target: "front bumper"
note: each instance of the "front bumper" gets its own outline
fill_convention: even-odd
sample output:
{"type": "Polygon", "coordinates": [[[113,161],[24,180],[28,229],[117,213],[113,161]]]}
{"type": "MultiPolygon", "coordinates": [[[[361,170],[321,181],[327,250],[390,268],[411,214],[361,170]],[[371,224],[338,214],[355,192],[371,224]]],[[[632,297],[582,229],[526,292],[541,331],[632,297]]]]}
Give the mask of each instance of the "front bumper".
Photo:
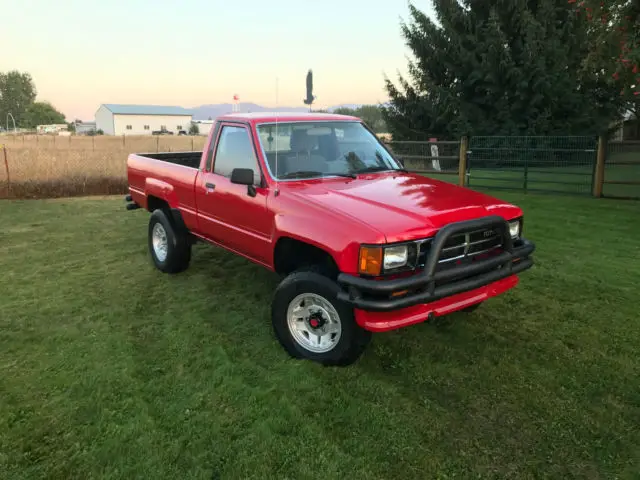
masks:
{"type": "Polygon", "coordinates": [[[338,282],[345,289],[337,295],[339,299],[350,304],[355,308],[370,312],[388,312],[428,303],[480,288],[513,276],[533,266],[533,260],[530,256],[535,249],[535,244],[523,238],[513,241],[510,236],[508,222],[496,215],[468,221],[452,223],[442,228],[435,236],[423,271],[407,277],[390,280],[379,280],[341,273],[338,277],[338,282]],[[451,236],[484,228],[497,230],[502,238],[502,251],[485,259],[469,261],[445,270],[438,270],[440,256],[446,242],[451,236]]]}

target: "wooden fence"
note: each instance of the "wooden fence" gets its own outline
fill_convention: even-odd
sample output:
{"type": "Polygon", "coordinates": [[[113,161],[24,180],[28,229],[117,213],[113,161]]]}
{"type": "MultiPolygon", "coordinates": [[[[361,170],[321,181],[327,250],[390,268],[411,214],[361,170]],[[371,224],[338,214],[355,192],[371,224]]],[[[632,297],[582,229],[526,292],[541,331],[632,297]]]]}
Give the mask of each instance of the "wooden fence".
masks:
{"type": "Polygon", "coordinates": [[[532,191],[567,194],[586,195],[595,197],[640,199],[640,141],[607,141],[604,137],[584,136],[556,136],[552,137],[477,137],[465,138],[455,141],[408,141],[386,142],[391,151],[402,161],[408,170],[453,182],[467,187],[483,189],[532,191]]]}

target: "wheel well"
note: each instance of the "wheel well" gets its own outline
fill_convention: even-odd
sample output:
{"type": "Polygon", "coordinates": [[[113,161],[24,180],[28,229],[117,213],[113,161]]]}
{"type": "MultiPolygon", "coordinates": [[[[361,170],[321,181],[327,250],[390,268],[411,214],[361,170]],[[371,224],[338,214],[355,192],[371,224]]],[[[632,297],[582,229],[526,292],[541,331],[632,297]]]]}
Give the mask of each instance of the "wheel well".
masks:
{"type": "MultiPolygon", "coordinates": [[[[147,201],[147,209],[149,212],[153,212],[157,209],[163,210],[174,228],[178,231],[184,232],[186,234],[190,233],[184,222],[184,220],[179,210],[175,208],[171,208],[167,201],[154,196],[148,196],[147,201]]],[[[195,241],[195,237],[190,240],[195,241]]]]}
{"type": "Polygon", "coordinates": [[[319,248],[304,242],[287,237],[283,237],[278,240],[274,252],[274,266],[277,273],[282,275],[286,275],[302,267],[314,265],[322,267],[330,276],[337,276],[339,270],[332,256],[327,252],[319,248]]]}
{"type": "Polygon", "coordinates": [[[147,209],[150,213],[158,209],[169,209],[169,205],[167,201],[151,195],[147,197],[147,209]]]}

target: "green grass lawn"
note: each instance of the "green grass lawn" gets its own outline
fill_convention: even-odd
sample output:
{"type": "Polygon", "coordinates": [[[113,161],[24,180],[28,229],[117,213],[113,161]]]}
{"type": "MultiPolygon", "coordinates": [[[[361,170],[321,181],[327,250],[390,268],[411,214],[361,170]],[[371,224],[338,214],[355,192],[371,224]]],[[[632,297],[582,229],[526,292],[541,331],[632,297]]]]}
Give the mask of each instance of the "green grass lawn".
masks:
{"type": "Polygon", "coordinates": [[[195,247],[191,269],[175,277],[163,275],[152,267],[146,248],[146,211],[125,212],[123,198],[104,198],[0,202],[0,479],[59,479],[364,478],[368,479],[485,478],[638,478],[640,467],[640,319],[638,305],[640,278],[640,228],[636,202],[500,193],[500,197],[524,207],[526,236],[537,242],[536,266],[523,274],[519,287],[485,304],[474,314],[455,314],[439,325],[424,324],[376,336],[360,361],[351,367],[338,369],[290,359],[272,336],[269,314],[276,276],[238,257],[206,245],[195,247]]]}

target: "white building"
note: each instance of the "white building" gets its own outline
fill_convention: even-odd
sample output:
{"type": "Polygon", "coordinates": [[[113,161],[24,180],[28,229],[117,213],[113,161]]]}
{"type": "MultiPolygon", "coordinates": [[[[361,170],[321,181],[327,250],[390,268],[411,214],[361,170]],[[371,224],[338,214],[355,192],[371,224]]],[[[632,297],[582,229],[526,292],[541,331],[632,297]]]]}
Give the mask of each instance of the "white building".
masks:
{"type": "Polygon", "coordinates": [[[192,120],[192,124],[194,124],[198,126],[199,135],[208,136],[211,129],[215,121],[213,120],[192,120]]]}
{"type": "Polygon", "coordinates": [[[75,124],[76,133],[77,135],[81,135],[88,134],[92,132],[94,133],[97,131],[97,127],[95,122],[80,122],[75,124]]]}
{"type": "Polygon", "coordinates": [[[176,134],[181,130],[188,132],[192,118],[192,111],[179,107],[171,106],[141,105],[104,104],[95,112],[96,129],[103,131],[105,135],[151,135],[153,131],[165,130],[176,134]]]}
{"type": "Polygon", "coordinates": [[[36,130],[37,134],[57,134],[60,132],[68,130],[68,124],[50,124],[48,125],[37,125],[36,130]]]}

